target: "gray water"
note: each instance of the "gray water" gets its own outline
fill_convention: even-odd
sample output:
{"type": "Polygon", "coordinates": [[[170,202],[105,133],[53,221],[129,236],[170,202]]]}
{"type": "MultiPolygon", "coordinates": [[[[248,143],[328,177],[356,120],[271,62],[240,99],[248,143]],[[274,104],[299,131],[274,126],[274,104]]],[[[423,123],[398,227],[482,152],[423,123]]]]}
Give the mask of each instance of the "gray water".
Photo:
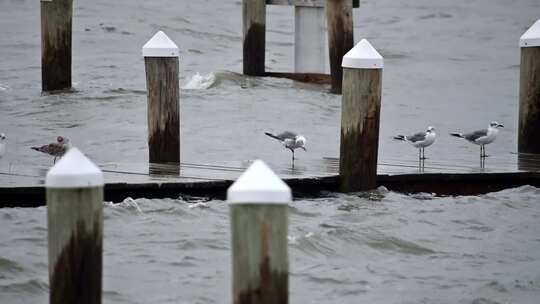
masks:
{"type": "MultiPolygon", "coordinates": [[[[302,133],[307,139],[308,153],[298,152],[299,159],[317,160],[338,155],[341,96],[328,93],[328,87],[299,84],[288,80],[267,78],[243,78],[242,68],[241,1],[223,0],[188,1],[171,0],[153,1],[131,0],[103,1],[75,1],[73,33],[73,77],[76,94],[41,95],[39,0],[0,0],[0,130],[9,136],[8,151],[2,162],[49,165],[49,158],[29,149],[32,145],[48,143],[60,135],[66,136],[97,163],[120,162],[147,163],[145,75],[141,47],[159,30],[163,30],[180,48],[182,159],[187,162],[242,161],[260,158],[272,162],[289,162],[289,152],[262,134],[266,131],[278,132],[288,129],[302,133]]],[[[429,125],[435,126],[439,135],[437,143],[427,151],[442,158],[457,154],[477,156],[478,148],[448,136],[447,132],[485,128],[491,120],[498,120],[505,128],[495,144],[488,147],[488,153],[503,154],[516,151],[516,138],[519,68],[519,37],[539,18],[540,0],[413,1],[393,0],[367,0],[354,13],[355,41],[366,37],[385,58],[380,145],[380,157],[398,157],[404,154],[415,156],[416,150],[391,140],[392,135],[423,130],[429,125]]],[[[291,7],[269,6],[267,16],[267,69],[273,71],[293,71],[293,11],[291,7]]]]}
{"type": "MultiPolygon", "coordinates": [[[[295,83],[290,80],[242,77],[241,1],[164,1],[116,0],[74,1],[73,75],[75,94],[41,95],[40,60],[39,0],[0,0],[0,131],[8,135],[8,152],[0,162],[44,167],[52,161],[28,147],[49,142],[63,134],[98,164],[124,162],[147,163],[145,78],[141,47],[157,30],[164,30],[180,47],[182,161],[205,163],[259,159],[284,164],[289,162],[289,153],[261,133],[291,129],[307,136],[308,153],[298,152],[297,165],[314,163],[339,152],[340,96],[328,93],[328,87],[295,83]]],[[[291,279],[291,303],[540,303],[540,190],[528,186],[476,197],[434,197],[430,195],[409,196],[381,190],[370,194],[352,195],[329,194],[321,198],[295,201],[291,207],[289,239],[291,279]]],[[[495,143],[488,147],[489,153],[500,155],[515,152],[519,70],[518,38],[540,15],[540,0],[477,0],[473,1],[389,0],[367,0],[354,12],[355,40],[367,37],[385,58],[379,154],[384,158],[415,157],[414,149],[392,142],[391,135],[422,130],[428,125],[435,126],[440,137],[427,151],[442,161],[456,155],[477,158],[477,148],[444,135],[449,132],[482,128],[495,119],[506,126],[495,143]]],[[[224,202],[182,198],[161,200],[127,200],[118,205],[105,205],[104,303],[230,303],[230,268],[228,208],[224,202]]],[[[48,294],[45,209],[0,209],[0,303],[46,303],[48,294]]],[[[291,7],[268,8],[267,69],[271,71],[291,71],[293,66],[293,13],[291,7]]]]}
{"type": "MultiPolygon", "coordinates": [[[[320,198],[295,200],[290,207],[289,250],[290,258],[290,303],[491,303],[539,303],[540,296],[540,188],[524,187],[473,197],[435,197],[429,194],[409,196],[387,191],[383,187],[373,192],[354,195],[330,194],[320,198]]],[[[162,200],[128,199],[118,204],[105,203],[103,303],[231,303],[231,265],[228,209],[227,202],[192,198],[162,200]]],[[[46,303],[48,298],[46,207],[32,209],[0,209],[0,303],[46,303]]]]}

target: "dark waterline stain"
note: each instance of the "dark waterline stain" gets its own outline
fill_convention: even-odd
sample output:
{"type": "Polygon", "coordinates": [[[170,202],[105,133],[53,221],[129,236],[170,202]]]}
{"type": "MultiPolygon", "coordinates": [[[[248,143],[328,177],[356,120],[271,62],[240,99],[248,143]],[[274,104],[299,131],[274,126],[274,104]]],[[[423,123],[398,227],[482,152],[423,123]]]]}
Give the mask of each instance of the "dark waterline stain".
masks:
{"type": "Polygon", "coordinates": [[[53,272],[51,276],[51,281],[50,304],[76,303],[81,304],[92,304],[101,303],[102,275],[102,240],[101,236],[100,225],[96,220],[93,224],[91,231],[88,231],[84,222],[80,221],[77,224],[73,234],[56,261],[53,272]]]}

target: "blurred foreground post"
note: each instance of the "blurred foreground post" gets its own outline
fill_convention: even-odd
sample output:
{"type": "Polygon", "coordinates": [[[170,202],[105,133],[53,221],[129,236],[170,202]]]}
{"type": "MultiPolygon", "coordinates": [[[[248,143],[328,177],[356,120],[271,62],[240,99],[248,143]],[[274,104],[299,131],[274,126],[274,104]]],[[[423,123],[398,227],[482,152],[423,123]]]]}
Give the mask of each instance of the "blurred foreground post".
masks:
{"type": "Polygon", "coordinates": [[[243,74],[253,76],[264,76],[265,72],[265,54],[266,10],[266,0],[242,0],[243,34],[243,74]]]}
{"type": "Polygon", "coordinates": [[[72,4],[73,0],[41,0],[41,29],[42,91],[46,92],[50,91],[70,89],[72,87],[71,76],[72,52],[72,4]]]}
{"type": "Polygon", "coordinates": [[[317,73],[322,74],[326,73],[328,62],[328,51],[326,29],[326,19],[324,7],[295,6],[295,47],[294,51],[295,67],[295,73],[317,73]]]}
{"type": "Polygon", "coordinates": [[[48,221],[48,250],[49,270],[50,304],[63,304],[68,303],[91,304],[101,303],[102,289],[102,246],[103,224],[103,176],[101,170],[97,167],[76,148],[71,148],[56,164],[48,173],[46,177],[46,194],[48,221]]]}
{"type": "Polygon", "coordinates": [[[147,89],[148,111],[148,130],[149,162],[154,163],[180,163],[180,140],[179,85],[179,50],[176,44],[166,35],[160,30],[144,45],[142,51],[145,62],[147,89]]]}
{"type": "Polygon", "coordinates": [[[521,54],[520,77],[519,112],[518,153],[531,153],[540,154],[540,141],[537,136],[540,134],[540,20],[539,20],[523,34],[520,39],[521,54]]]}
{"type": "Polygon", "coordinates": [[[383,58],[366,39],[363,39],[351,50],[344,56],[342,65],[344,69],[343,79],[342,111],[340,157],[340,168],[341,190],[347,192],[368,190],[376,187],[378,149],[379,127],[381,100],[382,78],[383,58]]]}
{"type": "Polygon", "coordinates": [[[330,62],[331,77],[332,87],[332,91],[336,93],[341,93],[342,89],[342,71],[341,62],[344,55],[352,48],[354,43],[353,30],[353,4],[351,0],[327,0],[326,5],[326,11],[328,31],[328,42],[330,62]]]}
{"type": "Polygon", "coordinates": [[[288,205],[292,200],[290,188],[266,166],[264,162],[257,160],[248,168],[228,190],[227,197],[230,208],[230,215],[232,244],[233,304],[277,303],[284,304],[288,303],[288,242],[287,238],[288,226],[288,205]]]}

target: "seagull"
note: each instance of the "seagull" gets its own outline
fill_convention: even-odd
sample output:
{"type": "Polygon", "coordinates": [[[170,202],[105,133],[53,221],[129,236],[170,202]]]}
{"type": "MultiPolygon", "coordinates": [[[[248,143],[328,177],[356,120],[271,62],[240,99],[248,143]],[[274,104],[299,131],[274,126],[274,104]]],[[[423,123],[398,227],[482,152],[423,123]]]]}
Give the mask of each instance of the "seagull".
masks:
{"type": "Polygon", "coordinates": [[[48,154],[55,157],[54,158],[53,163],[55,163],[57,157],[59,157],[63,156],[66,151],[70,148],[71,148],[71,145],[68,138],[60,136],[57,137],[57,142],[52,143],[48,144],[38,147],[31,147],[31,149],[47,154],[48,154]]]}
{"type": "Polygon", "coordinates": [[[426,159],[424,149],[434,143],[436,135],[434,126],[429,126],[425,132],[419,132],[414,134],[410,136],[398,135],[393,138],[399,140],[406,141],[410,143],[414,147],[419,149],[419,159],[421,160],[426,159]]]}
{"type": "Polygon", "coordinates": [[[284,132],[277,135],[267,132],[264,133],[264,134],[277,140],[281,142],[285,148],[289,149],[292,153],[292,160],[294,164],[294,150],[298,148],[300,148],[307,152],[305,145],[306,141],[305,137],[289,131],[284,132]]]}
{"type": "Polygon", "coordinates": [[[2,158],[5,153],[6,149],[6,144],[5,142],[7,137],[6,136],[4,133],[0,133],[0,158],[2,158]]]}
{"type": "Polygon", "coordinates": [[[472,143],[480,146],[480,157],[483,158],[487,157],[485,150],[485,145],[489,144],[495,140],[499,132],[498,128],[505,127],[502,125],[495,121],[492,121],[487,129],[478,130],[476,131],[464,134],[462,133],[450,133],[450,135],[461,138],[463,138],[472,143]]]}

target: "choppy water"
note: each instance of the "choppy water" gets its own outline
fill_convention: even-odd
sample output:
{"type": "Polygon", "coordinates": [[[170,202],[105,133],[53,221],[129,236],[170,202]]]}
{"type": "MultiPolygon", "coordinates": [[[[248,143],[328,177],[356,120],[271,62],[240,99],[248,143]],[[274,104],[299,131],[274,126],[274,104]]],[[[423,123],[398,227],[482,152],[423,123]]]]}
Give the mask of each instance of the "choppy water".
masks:
{"type": "MultiPolygon", "coordinates": [[[[540,188],[524,187],[473,197],[435,197],[429,194],[409,196],[387,191],[382,188],[370,193],[347,195],[329,193],[323,198],[295,200],[290,208],[289,248],[290,258],[290,303],[501,303],[539,303],[540,296],[540,188]]],[[[228,207],[225,202],[192,198],[158,200],[128,199],[119,204],[105,204],[104,275],[104,303],[231,303],[231,267],[228,207]]],[[[47,262],[46,207],[33,209],[0,209],[0,303],[46,303],[48,295],[47,262]]]]}
{"type": "MultiPolygon", "coordinates": [[[[288,152],[261,134],[265,131],[297,130],[308,138],[308,153],[298,154],[298,165],[338,154],[341,97],[327,93],[327,87],[294,83],[290,80],[242,77],[241,1],[133,0],[101,1],[75,1],[74,15],[73,64],[74,94],[41,95],[40,62],[39,0],[0,0],[0,131],[8,134],[8,152],[1,162],[47,165],[51,160],[30,150],[29,146],[46,143],[60,134],[70,137],[74,143],[98,163],[147,162],[145,78],[141,47],[157,30],[163,30],[179,45],[181,53],[181,87],[182,159],[188,162],[241,161],[259,158],[275,163],[289,161],[288,152]]],[[[291,300],[295,303],[509,303],[538,303],[540,299],[540,189],[524,187],[477,197],[457,197],[407,196],[382,190],[368,195],[331,195],[321,198],[295,201],[291,208],[290,228],[291,300]]],[[[490,120],[497,120],[507,127],[488,151],[499,154],[515,151],[519,68],[518,38],[540,15],[540,0],[508,0],[442,1],[366,0],[354,14],[356,41],[367,37],[385,58],[379,154],[396,159],[412,150],[403,150],[389,138],[396,133],[417,131],[433,124],[441,136],[428,152],[442,159],[455,153],[477,155],[476,148],[443,135],[454,130],[483,128],[490,120]]],[[[230,298],[230,272],[228,208],[223,201],[183,199],[127,201],[105,207],[104,303],[227,303],[230,298]]],[[[29,209],[0,209],[0,303],[45,303],[48,295],[45,208],[29,209]]],[[[267,70],[291,72],[293,65],[293,12],[289,7],[268,8],[267,70]]]]}
{"type": "MultiPolygon", "coordinates": [[[[182,150],[182,159],[189,162],[240,161],[260,158],[274,162],[289,162],[288,152],[261,133],[268,131],[294,130],[307,136],[308,153],[299,153],[300,159],[316,160],[338,154],[341,97],[327,93],[327,87],[299,84],[288,80],[267,78],[245,78],[238,73],[242,71],[241,0],[160,0],[74,1],[73,68],[74,94],[41,96],[39,0],[0,0],[0,130],[9,136],[7,156],[2,161],[47,164],[50,160],[27,147],[47,143],[60,134],[70,137],[74,143],[98,163],[147,161],[145,76],[141,47],[157,30],[164,30],[180,47],[182,150]]],[[[539,18],[540,0],[509,1],[505,0],[445,1],[366,0],[354,13],[355,39],[368,38],[385,58],[381,126],[380,155],[394,157],[409,153],[415,156],[415,150],[391,141],[391,135],[419,131],[433,124],[441,136],[430,150],[440,158],[457,153],[477,155],[477,148],[445,135],[451,131],[484,128],[492,120],[497,120],[506,126],[495,144],[487,149],[496,153],[516,151],[516,140],[519,64],[519,36],[539,18]]],[[[290,7],[270,6],[267,15],[267,70],[293,71],[293,11],[290,7]]]]}

